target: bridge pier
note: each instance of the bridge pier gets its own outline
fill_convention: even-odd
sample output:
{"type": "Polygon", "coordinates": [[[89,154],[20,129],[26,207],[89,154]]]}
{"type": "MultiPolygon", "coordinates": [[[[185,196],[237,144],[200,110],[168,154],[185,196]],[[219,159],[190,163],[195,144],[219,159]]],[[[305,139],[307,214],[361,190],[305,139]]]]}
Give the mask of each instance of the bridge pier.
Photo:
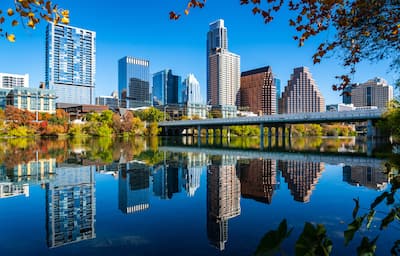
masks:
{"type": "Polygon", "coordinates": [[[199,145],[201,142],[201,127],[202,126],[198,125],[197,130],[197,135],[198,139],[197,137],[198,143],[199,145]]]}
{"type": "Polygon", "coordinates": [[[261,123],[260,126],[260,149],[263,150],[264,148],[264,124],[261,123]]]}
{"type": "Polygon", "coordinates": [[[284,149],[285,145],[285,138],[286,134],[285,136],[286,128],[286,127],[284,124],[282,127],[282,136],[281,134],[282,140],[282,146],[284,149]]]}
{"type": "Polygon", "coordinates": [[[272,142],[272,127],[270,126],[268,126],[268,148],[271,148],[272,142]]]}

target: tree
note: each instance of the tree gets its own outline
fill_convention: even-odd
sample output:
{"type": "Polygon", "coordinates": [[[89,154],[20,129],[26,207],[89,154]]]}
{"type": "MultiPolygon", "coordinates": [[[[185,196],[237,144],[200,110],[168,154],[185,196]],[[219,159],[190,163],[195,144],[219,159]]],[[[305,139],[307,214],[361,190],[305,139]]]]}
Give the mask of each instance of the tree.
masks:
{"type": "MultiPolygon", "coordinates": [[[[289,24],[295,28],[298,34],[293,37],[301,47],[305,41],[329,29],[330,32],[335,31],[334,37],[320,43],[313,57],[314,64],[319,63],[328,53],[334,51],[342,54],[342,64],[349,69],[349,74],[337,76],[342,81],[337,85],[333,85],[333,90],[343,90],[350,82],[349,75],[355,73],[357,64],[363,60],[376,61],[384,59],[391,60],[391,69],[400,69],[400,43],[400,0],[372,0],[368,1],[360,0],[259,0],[240,0],[240,5],[250,5],[252,13],[260,16],[265,23],[269,23],[274,19],[274,15],[281,10],[286,2],[287,8],[295,14],[296,19],[289,19],[289,24]]],[[[189,0],[184,12],[187,16],[192,8],[203,8],[207,0],[189,0]]],[[[180,14],[171,10],[169,18],[175,20],[180,18],[180,14]]]]}
{"type": "Polygon", "coordinates": [[[49,22],[68,24],[69,22],[69,11],[59,8],[57,4],[53,4],[52,1],[38,0],[14,0],[14,5],[6,10],[0,10],[0,36],[6,38],[11,42],[15,42],[16,36],[13,34],[3,30],[6,20],[12,27],[19,25],[19,21],[24,25],[34,29],[37,24],[42,20],[49,22]]]}

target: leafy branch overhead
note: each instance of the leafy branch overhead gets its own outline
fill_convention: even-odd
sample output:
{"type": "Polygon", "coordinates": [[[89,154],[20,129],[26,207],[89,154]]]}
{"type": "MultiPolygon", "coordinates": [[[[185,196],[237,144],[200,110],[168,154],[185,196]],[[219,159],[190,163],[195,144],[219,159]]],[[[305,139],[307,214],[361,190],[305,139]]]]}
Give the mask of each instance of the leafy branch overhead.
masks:
{"type": "MultiPolygon", "coordinates": [[[[356,71],[355,65],[363,60],[376,61],[384,59],[391,60],[391,68],[398,70],[400,66],[400,39],[400,0],[299,0],[240,0],[240,5],[251,5],[251,12],[255,15],[259,15],[265,23],[273,22],[274,17],[286,3],[286,8],[294,13],[294,18],[288,20],[290,26],[294,27],[296,31],[293,37],[297,42],[299,46],[303,46],[308,39],[328,30],[333,36],[320,43],[312,57],[315,64],[320,62],[328,53],[334,50],[342,55],[343,65],[349,68],[349,74],[336,77],[342,82],[333,86],[333,90],[343,90],[350,82],[349,76],[356,71]]],[[[190,0],[184,12],[187,16],[190,9],[196,7],[203,8],[206,1],[190,0]]],[[[176,20],[181,16],[172,11],[169,18],[176,20]]]]}
{"type": "Polygon", "coordinates": [[[57,4],[53,4],[51,1],[37,0],[14,0],[14,6],[8,8],[6,12],[0,9],[0,36],[7,38],[11,42],[15,42],[16,38],[14,34],[5,31],[4,27],[8,24],[13,27],[17,26],[21,23],[23,26],[27,26],[35,30],[35,26],[42,20],[49,22],[68,24],[69,22],[69,11],[59,8],[57,4]]]}

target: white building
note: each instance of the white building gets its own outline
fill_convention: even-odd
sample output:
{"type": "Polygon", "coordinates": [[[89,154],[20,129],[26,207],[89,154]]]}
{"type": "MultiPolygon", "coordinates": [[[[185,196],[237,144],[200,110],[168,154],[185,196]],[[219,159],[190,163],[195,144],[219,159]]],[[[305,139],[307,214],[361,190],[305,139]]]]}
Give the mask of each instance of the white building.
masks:
{"type": "Polygon", "coordinates": [[[0,73],[0,88],[5,89],[9,89],[17,87],[29,87],[29,74],[20,75],[16,74],[0,73]]]}
{"type": "Polygon", "coordinates": [[[215,105],[230,105],[234,106],[238,104],[240,84],[240,56],[228,51],[227,29],[224,25],[224,21],[220,19],[210,24],[210,29],[207,35],[207,104],[215,105]]]}

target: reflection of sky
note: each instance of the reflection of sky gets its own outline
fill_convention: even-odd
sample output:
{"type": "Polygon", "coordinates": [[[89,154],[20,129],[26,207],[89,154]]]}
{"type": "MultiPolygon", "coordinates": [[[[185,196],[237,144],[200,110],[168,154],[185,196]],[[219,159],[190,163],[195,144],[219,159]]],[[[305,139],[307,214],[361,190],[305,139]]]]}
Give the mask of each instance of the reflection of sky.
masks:
{"type": "MultiPolygon", "coordinates": [[[[147,210],[128,215],[123,214],[118,208],[118,180],[109,175],[96,174],[96,239],[57,248],[50,251],[46,247],[45,200],[45,190],[38,185],[31,186],[30,198],[18,197],[0,200],[0,222],[2,226],[2,235],[0,235],[0,243],[3,255],[24,255],[28,254],[43,255],[51,254],[62,255],[70,255],[73,251],[83,255],[104,254],[128,254],[134,252],[139,255],[159,254],[200,255],[214,255],[219,252],[209,245],[206,229],[207,221],[206,197],[207,191],[206,177],[208,172],[202,171],[200,175],[199,186],[193,196],[189,197],[183,186],[180,193],[174,193],[171,200],[164,200],[152,194],[153,188],[153,176],[150,177],[150,193],[149,202],[150,206],[147,210]]],[[[275,190],[271,205],[260,203],[254,200],[240,198],[241,215],[229,220],[228,241],[224,252],[228,255],[251,255],[266,231],[277,227],[282,218],[288,219],[288,226],[295,228],[289,239],[284,243],[284,247],[294,244],[306,221],[325,224],[328,230],[328,236],[334,241],[334,255],[344,255],[356,251],[357,242],[351,243],[348,248],[344,248],[342,234],[352,219],[351,215],[354,205],[353,198],[359,197],[362,209],[368,208],[369,204],[381,192],[363,187],[357,187],[343,181],[343,166],[325,164],[325,168],[314,189],[308,203],[295,202],[286,182],[281,176],[279,189],[275,190]]],[[[383,254],[383,247],[381,242],[378,246],[378,254],[383,254]]],[[[379,239],[387,243],[388,237],[384,235],[379,239]]],[[[289,256],[294,251],[289,251],[289,256]]]]}

